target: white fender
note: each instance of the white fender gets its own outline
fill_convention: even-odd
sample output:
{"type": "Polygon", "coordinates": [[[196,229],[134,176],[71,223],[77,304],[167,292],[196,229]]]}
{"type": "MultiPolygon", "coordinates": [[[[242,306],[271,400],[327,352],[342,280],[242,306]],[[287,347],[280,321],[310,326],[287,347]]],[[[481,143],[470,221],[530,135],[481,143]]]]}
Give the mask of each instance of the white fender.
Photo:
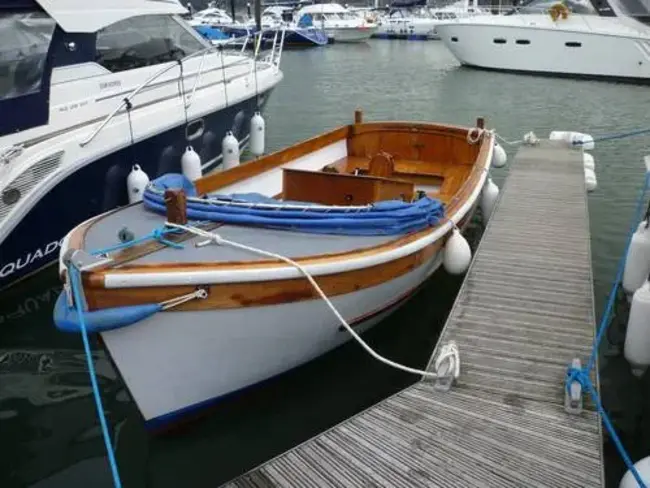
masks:
{"type": "Polygon", "coordinates": [[[239,165],[240,159],[239,144],[232,131],[228,131],[222,141],[222,167],[225,171],[239,165]]]}
{"type": "Polygon", "coordinates": [[[265,121],[258,110],[256,111],[250,122],[250,144],[249,148],[251,153],[256,156],[260,156],[264,154],[265,146],[265,121]]]}
{"type": "Polygon", "coordinates": [[[584,171],[585,181],[585,185],[588,192],[590,192],[594,191],[597,187],[597,180],[595,172],[593,170],[585,168],[584,171]]]}
{"type": "Polygon", "coordinates": [[[150,180],[147,174],[141,168],[138,164],[134,164],[131,171],[127,177],[127,190],[129,203],[134,203],[142,200],[144,191],[150,180]]]}
{"type": "Polygon", "coordinates": [[[564,141],[568,143],[576,146],[581,147],[585,150],[593,150],[595,146],[594,140],[591,135],[578,132],[570,131],[552,131],[549,135],[549,140],[555,140],[564,141]]]}
{"type": "Polygon", "coordinates": [[[623,289],[629,294],[633,293],[644,284],[650,273],[650,227],[646,227],[647,222],[644,220],[639,225],[637,229],[632,236],[626,258],[622,282],[623,289]]]}
{"type": "Polygon", "coordinates": [[[489,176],[482,190],[480,203],[481,209],[483,215],[484,223],[487,223],[493,211],[498,199],[499,193],[499,189],[489,176]]]}
{"type": "Polygon", "coordinates": [[[194,181],[202,177],[202,165],[200,157],[194,150],[192,146],[188,146],[181,159],[181,166],[183,175],[191,181],[194,181]]]}
{"type": "Polygon", "coordinates": [[[495,141],[495,146],[493,151],[492,164],[495,168],[500,168],[506,165],[507,161],[507,153],[499,143],[495,141]]]}
{"type": "Polygon", "coordinates": [[[594,140],[591,135],[577,132],[571,132],[569,141],[573,145],[580,147],[585,150],[593,150],[595,146],[594,140]]]}
{"type": "Polygon", "coordinates": [[[595,172],[595,161],[592,155],[586,152],[583,152],[583,165],[585,169],[589,169],[595,172]]]}
{"type": "Polygon", "coordinates": [[[454,228],[451,235],[448,239],[445,245],[443,259],[443,265],[447,272],[451,274],[458,275],[467,271],[471,261],[471,250],[467,240],[463,237],[458,229],[454,228]]]}
{"type": "MultiPolygon", "coordinates": [[[[650,455],[636,462],[634,466],[643,482],[646,486],[650,486],[650,455]]],[[[638,488],[638,484],[631,471],[628,470],[622,479],[619,485],[619,488],[638,488]]]]}
{"type": "Polygon", "coordinates": [[[632,372],[637,377],[642,376],[645,371],[650,364],[650,283],[647,280],[633,295],[628,319],[628,323],[624,346],[624,356],[631,366],[632,372]]]}

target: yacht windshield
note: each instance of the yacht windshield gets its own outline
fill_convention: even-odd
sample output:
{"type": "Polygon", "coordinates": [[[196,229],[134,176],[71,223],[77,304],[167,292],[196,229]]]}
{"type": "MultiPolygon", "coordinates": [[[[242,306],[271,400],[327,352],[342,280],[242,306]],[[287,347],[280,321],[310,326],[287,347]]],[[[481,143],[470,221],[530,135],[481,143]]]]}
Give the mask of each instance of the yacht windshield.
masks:
{"type": "Polygon", "coordinates": [[[633,17],[645,23],[650,23],[650,0],[616,0],[616,5],[620,10],[623,15],[633,17]]]}
{"type": "Polygon", "coordinates": [[[0,100],[16,97],[36,92],[40,90],[48,50],[55,26],[55,22],[44,13],[38,12],[22,13],[0,13],[0,100]]]}
{"type": "MultiPolygon", "coordinates": [[[[526,3],[518,8],[518,13],[531,14],[544,12],[559,2],[556,0],[533,0],[530,2],[526,3]]],[[[589,0],[563,0],[563,4],[572,12],[585,15],[597,15],[596,11],[589,0]]]]}

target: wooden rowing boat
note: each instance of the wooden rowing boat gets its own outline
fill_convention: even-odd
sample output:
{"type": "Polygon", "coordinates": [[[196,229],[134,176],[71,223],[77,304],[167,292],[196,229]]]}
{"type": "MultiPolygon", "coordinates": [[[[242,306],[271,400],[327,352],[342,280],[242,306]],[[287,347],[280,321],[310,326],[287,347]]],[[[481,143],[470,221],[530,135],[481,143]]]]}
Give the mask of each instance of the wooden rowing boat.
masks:
{"type": "Polygon", "coordinates": [[[488,175],[494,146],[493,133],[483,129],[481,118],[473,128],[427,123],[395,122],[362,122],[360,115],[353,124],[336,129],[249,163],[190,182],[178,174],[152,181],[144,201],[96,217],[77,226],[64,239],[61,254],[61,277],[67,285],[55,308],[55,321],[62,330],[78,332],[82,316],[87,330],[98,332],[148,425],[158,426],[224,397],[296,367],[346,342],[351,337],[322,299],[321,292],[359,334],[378,322],[406,299],[440,266],[452,235],[472,217],[488,175]],[[72,266],[80,269],[78,289],[84,293],[75,300],[72,266]],[[83,314],[72,306],[80,300],[83,314]],[[320,291],[304,275],[313,277],[320,291]]]}

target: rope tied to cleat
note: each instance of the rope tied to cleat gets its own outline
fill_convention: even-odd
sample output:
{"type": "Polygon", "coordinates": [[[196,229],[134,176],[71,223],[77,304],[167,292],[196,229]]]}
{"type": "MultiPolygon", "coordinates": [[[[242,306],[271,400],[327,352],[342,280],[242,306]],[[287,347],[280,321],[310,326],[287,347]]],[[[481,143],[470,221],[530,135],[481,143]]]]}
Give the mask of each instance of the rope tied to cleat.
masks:
{"type": "Polygon", "coordinates": [[[408,373],[420,375],[426,378],[435,379],[447,379],[450,384],[457,379],[460,373],[460,359],[458,347],[455,343],[451,342],[442,348],[435,364],[436,368],[435,372],[409,367],[391,360],[380,355],[365,342],[341,314],[310,273],[299,263],[288,257],[226,239],[216,233],[191,226],[166,222],[167,226],[194,234],[206,239],[197,243],[196,247],[202,247],[210,244],[214,244],[233,247],[248,252],[282,261],[297,269],[307,280],[332,312],[347,331],[364,350],[369,353],[372,357],[386,365],[408,373]]]}

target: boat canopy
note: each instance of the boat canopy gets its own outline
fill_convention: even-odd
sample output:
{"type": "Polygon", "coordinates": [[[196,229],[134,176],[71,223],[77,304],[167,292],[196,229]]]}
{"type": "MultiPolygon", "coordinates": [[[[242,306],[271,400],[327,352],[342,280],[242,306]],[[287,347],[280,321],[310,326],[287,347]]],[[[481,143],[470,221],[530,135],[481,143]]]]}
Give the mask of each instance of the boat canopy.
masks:
{"type": "MultiPolygon", "coordinates": [[[[143,15],[164,15],[187,14],[187,9],[180,4],[178,0],[35,0],[66,33],[92,33],[117,22],[125,19],[143,15]]],[[[8,3],[23,3],[29,6],[33,1],[12,0],[8,3]]]]}
{"type": "Polygon", "coordinates": [[[650,24],[650,3],[646,0],[616,0],[611,2],[613,3],[615,8],[619,10],[621,15],[632,17],[647,24],[650,24]]]}

